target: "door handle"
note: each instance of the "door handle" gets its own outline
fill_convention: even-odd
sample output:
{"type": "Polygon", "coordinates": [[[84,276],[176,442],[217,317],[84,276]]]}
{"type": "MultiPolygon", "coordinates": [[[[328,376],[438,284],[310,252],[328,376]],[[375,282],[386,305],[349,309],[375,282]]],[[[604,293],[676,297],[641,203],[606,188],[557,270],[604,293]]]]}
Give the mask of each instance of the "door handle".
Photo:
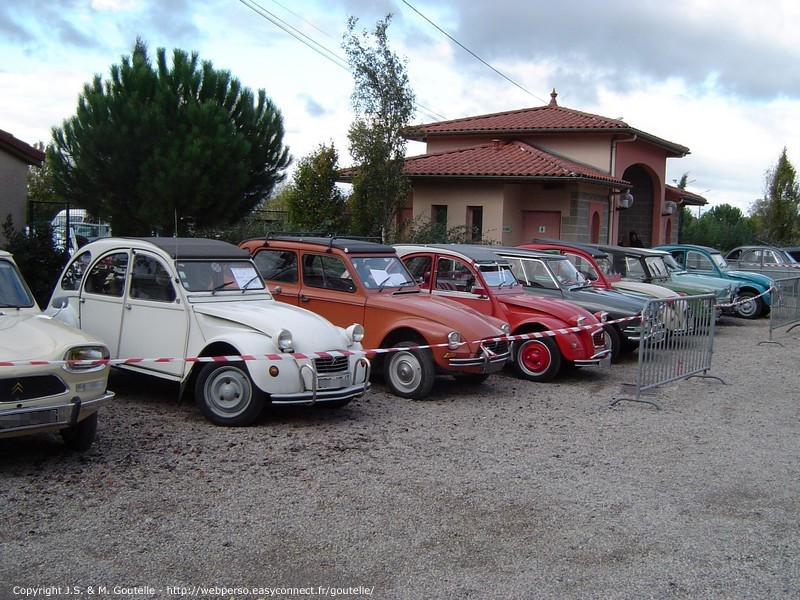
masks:
{"type": "Polygon", "coordinates": [[[130,303],[126,303],[125,307],[127,311],[132,309],[132,305],[130,303]]]}
{"type": "Polygon", "coordinates": [[[304,295],[300,295],[299,297],[300,301],[305,302],[307,302],[311,299],[304,295]]]}

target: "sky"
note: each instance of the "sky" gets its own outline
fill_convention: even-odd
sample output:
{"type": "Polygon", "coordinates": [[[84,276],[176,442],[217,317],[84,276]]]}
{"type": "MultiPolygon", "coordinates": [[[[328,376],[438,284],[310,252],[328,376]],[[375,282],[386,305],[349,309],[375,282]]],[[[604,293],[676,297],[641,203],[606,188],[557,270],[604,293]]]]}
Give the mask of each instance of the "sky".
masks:
{"type": "MultiPolygon", "coordinates": [[[[800,3],[795,0],[607,0],[561,0],[557,3],[534,0],[207,0],[4,0],[0,5],[0,127],[26,143],[50,142],[52,130],[74,115],[81,90],[97,76],[108,79],[111,67],[130,55],[138,36],[145,41],[152,57],[158,48],[194,52],[217,69],[225,69],[252,90],[264,89],[284,116],[285,141],[295,161],[310,154],[321,144],[335,144],[341,167],[351,166],[346,132],[354,116],[349,101],[354,86],[341,45],[349,17],[358,19],[356,31],[373,30],[375,23],[390,13],[389,47],[406,62],[417,109],[414,124],[545,105],[555,88],[560,106],[626,121],[630,126],[691,149],[688,157],[667,160],[667,183],[673,184],[688,172],[688,190],[706,197],[710,206],[729,203],[746,213],[753,201],[764,196],[766,176],[786,147],[790,163],[800,169],[800,3]]],[[[410,142],[407,154],[424,154],[424,144],[410,142]]]]}

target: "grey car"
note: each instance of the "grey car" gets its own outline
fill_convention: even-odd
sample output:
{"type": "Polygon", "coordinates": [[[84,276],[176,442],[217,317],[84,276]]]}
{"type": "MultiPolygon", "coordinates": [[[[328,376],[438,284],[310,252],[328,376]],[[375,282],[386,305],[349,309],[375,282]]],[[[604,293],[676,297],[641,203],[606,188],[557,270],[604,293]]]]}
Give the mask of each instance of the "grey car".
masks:
{"type": "Polygon", "coordinates": [[[765,245],[754,245],[750,246],[741,246],[733,249],[726,254],[725,259],[731,268],[742,271],[761,272],[773,278],[800,276],[800,264],[787,252],[779,248],[765,245]]]}
{"type": "Polygon", "coordinates": [[[612,360],[616,359],[621,351],[632,351],[638,346],[641,335],[641,322],[638,318],[648,298],[627,295],[617,291],[598,289],[580,273],[566,256],[554,253],[516,248],[498,247],[495,251],[506,259],[513,267],[515,275],[525,288],[526,292],[541,296],[565,300],[578,305],[593,313],[602,312],[607,313],[609,322],[604,326],[612,351],[612,360]]]}

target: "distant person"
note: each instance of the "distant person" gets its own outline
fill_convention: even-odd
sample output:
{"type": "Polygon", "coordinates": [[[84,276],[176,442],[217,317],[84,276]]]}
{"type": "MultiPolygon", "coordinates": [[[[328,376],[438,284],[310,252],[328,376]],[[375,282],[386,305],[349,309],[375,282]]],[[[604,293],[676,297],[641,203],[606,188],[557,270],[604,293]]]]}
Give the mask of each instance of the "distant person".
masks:
{"type": "Polygon", "coordinates": [[[643,243],[638,237],[637,233],[634,231],[629,232],[629,246],[632,247],[640,247],[640,248],[644,247],[643,243]]]}

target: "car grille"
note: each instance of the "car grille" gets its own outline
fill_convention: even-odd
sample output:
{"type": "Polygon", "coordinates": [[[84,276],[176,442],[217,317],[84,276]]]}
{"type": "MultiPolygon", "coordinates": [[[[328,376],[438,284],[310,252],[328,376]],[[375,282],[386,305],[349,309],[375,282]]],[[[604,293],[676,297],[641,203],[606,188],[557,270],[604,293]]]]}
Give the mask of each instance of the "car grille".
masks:
{"type": "Polygon", "coordinates": [[[593,343],[595,347],[605,347],[605,333],[604,329],[600,328],[593,333],[592,336],[593,343]]]}
{"type": "Polygon", "coordinates": [[[315,358],[314,362],[318,375],[330,374],[348,372],[349,366],[348,358],[342,355],[341,357],[315,358]]]}
{"type": "Polygon", "coordinates": [[[55,375],[42,375],[36,376],[0,379],[0,402],[15,402],[50,396],[55,396],[67,392],[68,390],[63,381],[55,375]]]}
{"type": "Polygon", "coordinates": [[[489,351],[494,354],[500,355],[509,354],[509,344],[508,340],[488,340],[482,342],[481,346],[489,351]]]}

